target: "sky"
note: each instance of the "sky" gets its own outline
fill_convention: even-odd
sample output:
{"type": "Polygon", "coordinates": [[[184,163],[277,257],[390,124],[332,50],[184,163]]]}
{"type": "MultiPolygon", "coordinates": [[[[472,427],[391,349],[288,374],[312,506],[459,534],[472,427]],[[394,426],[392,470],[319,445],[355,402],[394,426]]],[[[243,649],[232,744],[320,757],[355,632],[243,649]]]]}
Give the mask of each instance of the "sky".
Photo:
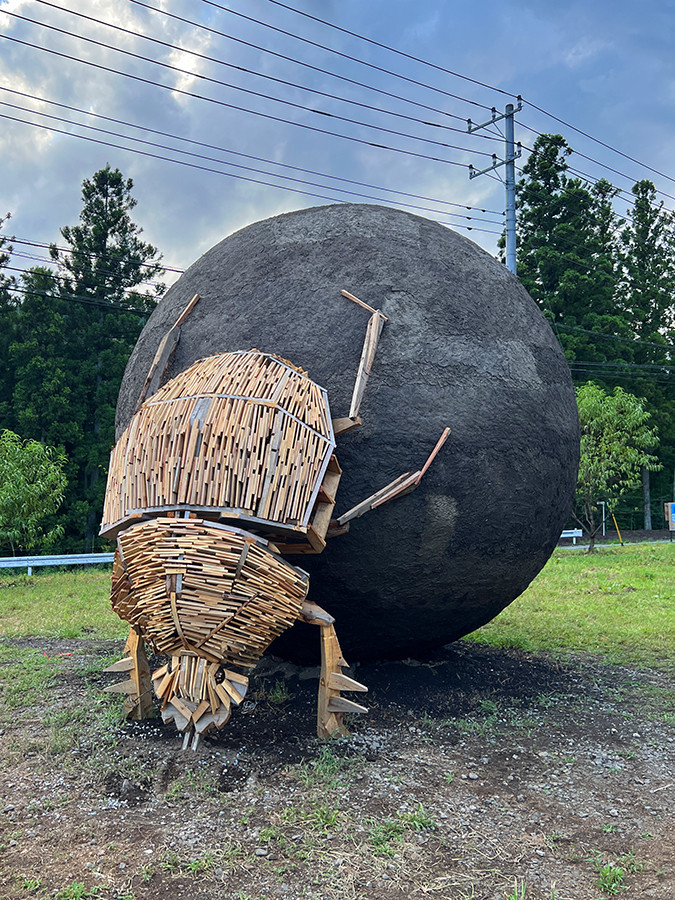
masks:
{"type": "MultiPolygon", "coordinates": [[[[504,155],[503,122],[469,135],[466,120],[483,124],[521,94],[524,106],[516,114],[516,140],[523,143],[522,166],[538,133],[560,132],[575,151],[569,163],[588,178],[606,177],[624,192],[616,199],[618,213],[627,213],[631,185],[640,178],[653,180],[667,209],[675,209],[675,0],[570,0],[565,5],[544,0],[417,0],[195,0],[0,0],[0,215],[12,214],[2,233],[16,237],[12,266],[41,265],[47,252],[31,244],[63,243],[59,228],[78,223],[82,181],[108,163],[134,180],[134,219],[170,269],[184,269],[217,242],[243,226],[279,213],[331,202],[378,202],[442,221],[495,254],[505,206],[502,168],[470,180],[468,165],[480,170],[504,155]]],[[[168,285],[178,274],[169,270],[164,280],[168,285]]]]}

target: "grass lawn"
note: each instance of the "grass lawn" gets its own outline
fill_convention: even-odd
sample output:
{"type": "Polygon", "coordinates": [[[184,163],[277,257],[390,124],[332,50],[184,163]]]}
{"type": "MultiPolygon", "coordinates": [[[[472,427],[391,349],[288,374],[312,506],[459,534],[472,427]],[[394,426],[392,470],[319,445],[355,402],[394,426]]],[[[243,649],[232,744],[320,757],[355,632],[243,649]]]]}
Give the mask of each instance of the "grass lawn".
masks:
{"type": "MultiPolygon", "coordinates": [[[[582,551],[558,550],[526,591],[494,620],[467,638],[502,647],[518,647],[529,651],[586,652],[600,655],[612,662],[650,666],[671,671],[675,669],[675,544],[645,544],[601,548],[591,557],[582,551]]],[[[94,568],[81,571],[0,577],[0,637],[36,636],[70,638],[124,639],[129,629],[111,610],[108,599],[109,571],[94,568]]]]}
{"type": "Polygon", "coordinates": [[[675,544],[644,544],[602,547],[592,556],[580,551],[557,549],[543,570],[523,594],[492,621],[471,635],[469,639],[501,647],[518,647],[529,651],[584,652],[602,655],[612,662],[641,665],[673,671],[675,667],[675,544]]]}
{"type": "Polygon", "coordinates": [[[109,639],[124,638],[128,633],[128,625],[120,620],[112,610],[109,603],[110,569],[97,568],[51,573],[38,572],[34,575],[0,575],[0,636],[9,637],[40,636],[66,638],[88,638],[109,639]]]}

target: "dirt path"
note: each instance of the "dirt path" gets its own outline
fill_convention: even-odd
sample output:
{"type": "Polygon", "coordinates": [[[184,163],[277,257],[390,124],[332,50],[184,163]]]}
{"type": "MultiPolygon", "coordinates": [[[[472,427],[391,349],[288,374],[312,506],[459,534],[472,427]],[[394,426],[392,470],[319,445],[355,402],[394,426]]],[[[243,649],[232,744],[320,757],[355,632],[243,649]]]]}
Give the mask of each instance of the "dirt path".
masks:
{"type": "Polygon", "coordinates": [[[109,643],[25,641],[1,645],[29,665],[47,666],[51,675],[39,706],[7,701],[11,685],[4,685],[1,728],[4,756],[0,777],[0,896],[9,900],[27,897],[120,900],[242,900],[310,898],[392,900],[414,897],[556,900],[595,900],[618,892],[627,897],[674,899],[675,682],[662,674],[604,666],[590,658],[561,664],[548,658],[460,642],[427,660],[362,666],[353,673],[369,686],[369,715],[354,723],[353,738],[322,744],[313,737],[316,672],[266,660],[245,704],[224,729],[195,752],[182,753],[177,735],[157,721],[119,727],[99,690],[110,678],[98,672],[119,648],[109,643]]]}

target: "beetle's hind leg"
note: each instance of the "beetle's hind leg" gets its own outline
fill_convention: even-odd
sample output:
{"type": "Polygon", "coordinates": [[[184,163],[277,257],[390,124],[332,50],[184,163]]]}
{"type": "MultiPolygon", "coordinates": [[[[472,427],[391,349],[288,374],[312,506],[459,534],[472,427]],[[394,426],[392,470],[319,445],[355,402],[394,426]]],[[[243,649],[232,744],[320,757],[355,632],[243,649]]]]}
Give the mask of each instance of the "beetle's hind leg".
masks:
{"type": "Polygon", "coordinates": [[[317,721],[317,733],[320,738],[326,739],[337,733],[344,735],[350,734],[344,723],[344,713],[363,713],[368,712],[367,708],[341,696],[341,691],[367,692],[367,687],[344,674],[342,669],[349,666],[343,657],[334,626],[334,618],[316,604],[306,601],[302,605],[300,617],[304,622],[320,625],[321,659],[321,669],[318,696],[317,721]]]}
{"type": "Polygon", "coordinates": [[[152,695],[152,689],[148,661],[143,640],[138,627],[132,626],[125,647],[125,657],[104,670],[106,672],[120,673],[124,672],[127,676],[126,680],[108,686],[104,691],[111,693],[123,693],[128,696],[124,703],[127,718],[137,720],[153,716],[152,695]]]}

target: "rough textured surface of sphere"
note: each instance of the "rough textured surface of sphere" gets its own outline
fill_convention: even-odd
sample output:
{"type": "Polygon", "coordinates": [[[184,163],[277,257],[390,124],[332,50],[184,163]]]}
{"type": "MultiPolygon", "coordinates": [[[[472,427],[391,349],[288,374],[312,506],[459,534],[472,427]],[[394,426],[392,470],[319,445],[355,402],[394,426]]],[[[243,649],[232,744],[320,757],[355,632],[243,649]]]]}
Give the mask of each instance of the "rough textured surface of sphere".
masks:
{"type": "MultiPolygon", "coordinates": [[[[278,354],[307,369],[311,378],[327,389],[333,416],[347,415],[369,313],[339,294],[344,288],[388,315],[361,410],[364,426],[339,438],[337,452],[344,472],[338,494],[338,515],[406,471],[419,468],[447,424],[453,432],[417,490],[352,521],[349,534],[331,539],[322,555],[291,558],[311,573],[310,598],[332,612],[347,660],[405,656],[457,639],[490,620],[523,591],[551,554],[570,509],[578,461],[578,422],[570,374],[554,335],[529,295],[505,267],[470,241],[439,224],[400,211],[367,205],[346,204],[303,210],[256,223],[222,241],[194,263],[165,296],[149,320],[128,363],[118,402],[118,434],[127,424],[160,340],[195,293],[202,297],[186,321],[167,378],[205,355],[254,347],[278,354]]],[[[315,659],[318,642],[313,626],[295,625],[273,648],[298,660],[315,659]]]]}

